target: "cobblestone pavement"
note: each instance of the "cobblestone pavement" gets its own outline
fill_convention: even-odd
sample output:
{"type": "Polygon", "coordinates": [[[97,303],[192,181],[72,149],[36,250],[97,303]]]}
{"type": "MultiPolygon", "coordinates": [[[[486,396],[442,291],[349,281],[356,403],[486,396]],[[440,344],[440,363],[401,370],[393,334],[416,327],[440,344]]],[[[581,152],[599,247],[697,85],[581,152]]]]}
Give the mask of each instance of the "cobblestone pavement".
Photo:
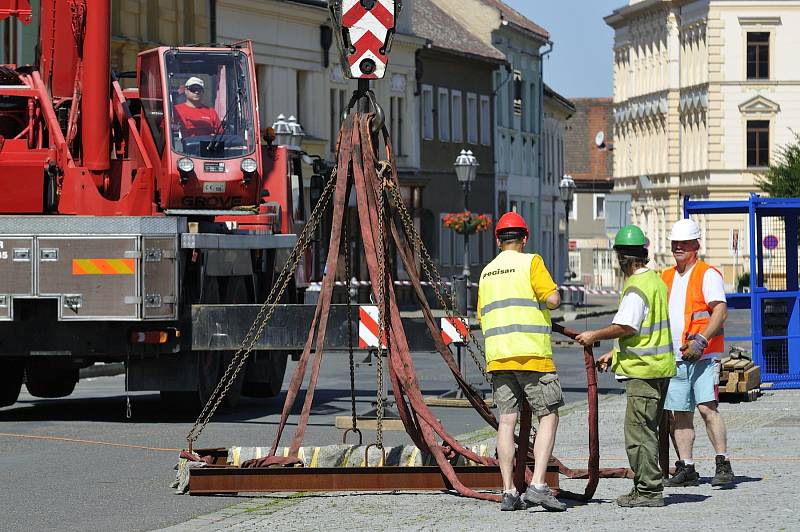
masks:
{"type": "MultiPolygon", "coordinates": [[[[665,492],[667,505],[662,508],[622,509],[614,501],[616,496],[629,490],[632,481],[624,479],[601,480],[593,501],[584,505],[573,505],[564,513],[547,513],[536,507],[528,511],[500,512],[497,504],[458,497],[448,493],[375,493],[293,494],[242,496],[238,504],[166,529],[173,532],[233,530],[240,531],[273,530],[520,530],[543,524],[558,530],[675,530],[684,527],[724,530],[800,530],[800,516],[797,512],[797,472],[800,465],[800,415],[795,408],[800,402],[800,390],[769,391],[753,403],[721,404],[720,408],[728,425],[730,455],[738,483],[730,489],[711,488],[709,482],[714,469],[713,452],[703,427],[697,426],[696,458],[703,483],[697,488],[671,488],[665,492]]],[[[601,467],[626,466],[622,430],[624,396],[611,396],[600,401],[601,467]]],[[[583,468],[587,457],[587,419],[585,407],[571,409],[563,415],[554,454],[571,466],[583,468]]],[[[561,487],[573,491],[582,491],[584,483],[561,478],[561,487]]],[[[491,434],[472,434],[470,439],[491,434]]]]}

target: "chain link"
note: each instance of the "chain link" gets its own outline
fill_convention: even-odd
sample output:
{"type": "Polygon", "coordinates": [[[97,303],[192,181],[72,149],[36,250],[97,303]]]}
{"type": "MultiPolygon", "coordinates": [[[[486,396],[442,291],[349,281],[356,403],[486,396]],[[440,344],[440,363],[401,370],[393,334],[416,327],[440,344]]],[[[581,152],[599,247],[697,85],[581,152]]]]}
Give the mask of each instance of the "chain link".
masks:
{"type": "Polygon", "coordinates": [[[354,351],[353,338],[354,333],[353,328],[353,321],[351,299],[351,292],[352,287],[351,278],[351,262],[349,226],[349,217],[346,212],[343,227],[343,243],[345,259],[345,275],[347,282],[347,309],[348,331],[349,372],[350,376],[351,405],[352,425],[352,432],[358,432],[356,408],[354,351]]]}
{"type": "Polygon", "coordinates": [[[375,184],[375,191],[378,201],[378,251],[377,249],[379,274],[377,295],[379,314],[379,337],[376,361],[376,390],[376,447],[383,450],[383,419],[384,413],[383,390],[383,358],[384,344],[388,345],[388,333],[386,326],[386,249],[385,235],[386,224],[384,218],[385,213],[384,174],[384,169],[380,168],[377,173],[379,182],[375,184]]]}
{"type": "Polygon", "coordinates": [[[330,202],[336,182],[336,168],[334,168],[318,202],[303,229],[282,270],[276,279],[266,300],[261,306],[257,315],[245,336],[241,347],[237,350],[219,382],[206,403],[197,419],[187,435],[187,442],[190,450],[216,411],[240,372],[258,340],[262,335],[276,308],[276,304],[282,299],[290,280],[312,240],[312,236],[330,202]]]}
{"type": "MultiPolygon", "coordinates": [[[[425,276],[433,287],[436,296],[440,305],[445,312],[448,318],[454,319],[458,317],[453,310],[455,306],[454,293],[443,282],[441,276],[424,243],[417,232],[410,214],[407,209],[400,193],[397,187],[389,187],[392,193],[406,233],[413,240],[413,244],[419,249],[422,257],[421,263],[425,276]],[[442,291],[450,302],[449,306],[443,297],[442,291]]],[[[466,336],[458,330],[461,337],[476,366],[481,372],[486,382],[490,382],[484,366],[485,352],[469,328],[466,336]],[[473,345],[477,348],[481,355],[480,359],[473,349],[473,345]]]]}

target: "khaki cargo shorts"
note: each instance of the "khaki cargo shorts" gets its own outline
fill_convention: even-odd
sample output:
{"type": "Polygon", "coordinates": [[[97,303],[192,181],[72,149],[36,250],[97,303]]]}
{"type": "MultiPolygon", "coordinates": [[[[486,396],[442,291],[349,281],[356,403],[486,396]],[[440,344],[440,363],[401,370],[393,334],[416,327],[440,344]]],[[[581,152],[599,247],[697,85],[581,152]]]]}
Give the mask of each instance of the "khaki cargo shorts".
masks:
{"type": "Polygon", "coordinates": [[[527,398],[533,414],[537,416],[542,416],[555,412],[565,404],[559,378],[556,373],[546,373],[531,371],[495,371],[490,373],[492,381],[494,401],[499,410],[500,414],[511,414],[519,412],[520,399],[527,398]]]}

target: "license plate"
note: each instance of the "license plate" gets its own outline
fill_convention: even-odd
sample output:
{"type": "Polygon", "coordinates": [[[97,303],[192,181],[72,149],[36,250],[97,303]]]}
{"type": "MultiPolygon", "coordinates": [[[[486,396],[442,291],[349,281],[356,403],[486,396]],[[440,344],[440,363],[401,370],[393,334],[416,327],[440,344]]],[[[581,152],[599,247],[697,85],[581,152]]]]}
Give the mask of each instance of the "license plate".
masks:
{"type": "Polygon", "coordinates": [[[212,173],[223,173],[226,171],[224,162],[204,162],[204,168],[205,172],[212,173]]]}
{"type": "Polygon", "coordinates": [[[225,182],[203,182],[203,193],[225,193],[225,182]]]}

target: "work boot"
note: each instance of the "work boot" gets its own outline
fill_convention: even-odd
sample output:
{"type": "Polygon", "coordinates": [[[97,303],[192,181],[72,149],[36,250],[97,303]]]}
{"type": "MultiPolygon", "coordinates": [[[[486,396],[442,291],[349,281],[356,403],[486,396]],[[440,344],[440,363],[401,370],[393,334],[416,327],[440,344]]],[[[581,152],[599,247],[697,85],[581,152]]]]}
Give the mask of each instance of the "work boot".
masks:
{"type": "Polygon", "coordinates": [[[699,474],[696,472],[694,464],[687,465],[681,459],[675,463],[676,469],[675,475],[671,478],[664,480],[664,487],[678,487],[699,486],[699,474]]]}
{"type": "Polygon", "coordinates": [[[509,511],[522,510],[526,509],[526,506],[519,494],[515,492],[503,492],[502,496],[501,507],[501,511],[509,511]]]}
{"type": "Polygon", "coordinates": [[[724,455],[716,455],[715,459],[716,465],[716,470],[711,482],[711,486],[721,486],[733,483],[735,479],[730,462],[724,455]]]}
{"type": "Polygon", "coordinates": [[[662,494],[652,495],[646,495],[639,493],[634,489],[629,493],[621,496],[616,499],[617,504],[621,507],[661,507],[665,504],[662,494]]]}
{"type": "Polygon", "coordinates": [[[523,498],[525,502],[533,506],[538,505],[549,511],[560,512],[566,510],[566,505],[555,498],[548,487],[540,490],[532,485],[531,484],[526,491],[523,498]]]}

